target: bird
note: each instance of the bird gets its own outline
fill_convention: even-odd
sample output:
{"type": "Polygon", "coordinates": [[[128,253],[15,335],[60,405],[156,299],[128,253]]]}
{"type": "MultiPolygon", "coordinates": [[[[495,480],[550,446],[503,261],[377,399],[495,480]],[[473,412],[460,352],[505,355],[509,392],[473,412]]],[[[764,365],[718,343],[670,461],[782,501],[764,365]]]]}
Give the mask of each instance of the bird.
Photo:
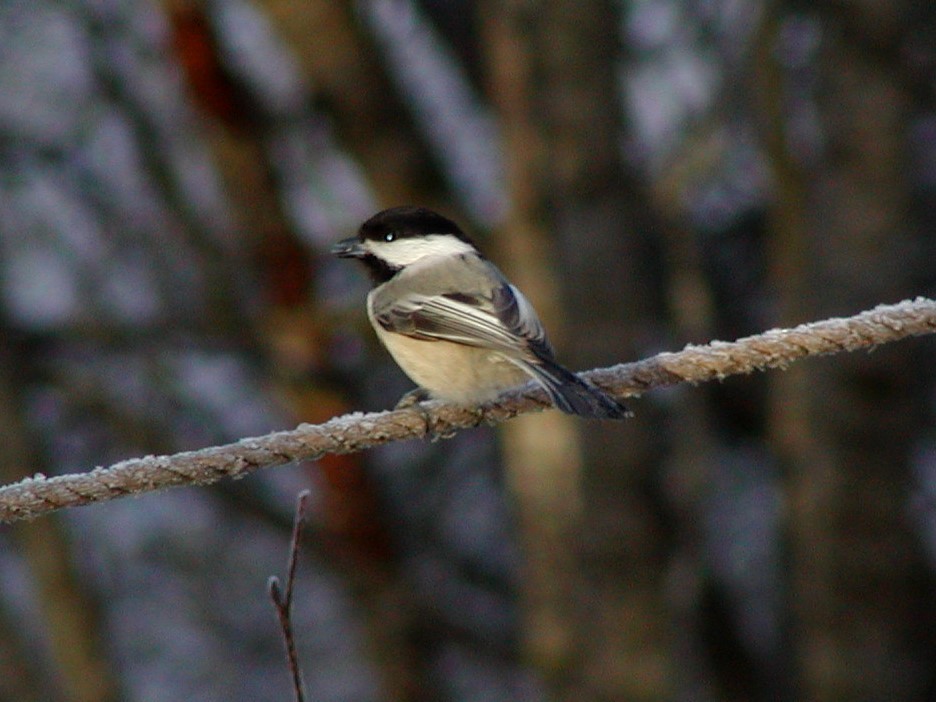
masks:
{"type": "Polygon", "coordinates": [[[455,222],[430,209],[416,206],[398,206],[378,212],[361,225],[356,235],[337,242],[330,251],[336,256],[361,261],[374,284],[366,299],[367,316],[379,340],[407,376],[419,387],[401,400],[401,405],[430,398],[473,407],[496,400],[503,392],[533,379],[547,392],[556,408],[568,414],[600,419],[623,419],[631,413],[615,398],[559,364],[537,314],[528,300],[479,249],[455,222]]]}

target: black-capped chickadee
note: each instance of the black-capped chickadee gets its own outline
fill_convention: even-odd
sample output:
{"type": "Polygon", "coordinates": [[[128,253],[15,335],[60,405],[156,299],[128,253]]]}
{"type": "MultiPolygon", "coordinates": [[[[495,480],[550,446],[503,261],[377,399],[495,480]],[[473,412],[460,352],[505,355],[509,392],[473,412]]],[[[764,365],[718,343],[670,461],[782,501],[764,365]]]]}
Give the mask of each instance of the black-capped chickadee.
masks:
{"type": "Polygon", "coordinates": [[[428,209],[406,206],[380,211],[361,226],[358,235],[338,242],[331,251],[341,257],[360,259],[366,266],[375,285],[367,297],[367,314],[378,337],[402,369],[417,385],[434,398],[468,406],[494,400],[505,390],[518,386],[532,376],[548,393],[557,407],[567,413],[593,418],[616,419],[630,415],[626,408],[613,398],[558,364],[536,313],[529,302],[477,248],[454,222],[428,209]]]}

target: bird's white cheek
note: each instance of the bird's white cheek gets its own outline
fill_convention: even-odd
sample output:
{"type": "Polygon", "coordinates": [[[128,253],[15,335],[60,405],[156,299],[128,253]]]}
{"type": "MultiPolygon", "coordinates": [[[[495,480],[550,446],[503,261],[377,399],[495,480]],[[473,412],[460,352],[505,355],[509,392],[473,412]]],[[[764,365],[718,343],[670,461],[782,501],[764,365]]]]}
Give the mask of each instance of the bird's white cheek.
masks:
{"type": "Polygon", "coordinates": [[[445,235],[431,235],[422,237],[398,239],[392,242],[386,242],[369,240],[365,244],[369,252],[378,258],[396,267],[405,267],[427,257],[452,256],[474,252],[473,247],[453,236],[445,235]]]}

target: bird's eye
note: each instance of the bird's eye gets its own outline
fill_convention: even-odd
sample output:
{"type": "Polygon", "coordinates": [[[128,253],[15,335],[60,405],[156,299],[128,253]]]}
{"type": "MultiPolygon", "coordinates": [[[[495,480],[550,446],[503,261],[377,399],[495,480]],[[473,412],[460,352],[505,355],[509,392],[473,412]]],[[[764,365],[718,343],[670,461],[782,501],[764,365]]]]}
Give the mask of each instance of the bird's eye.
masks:
{"type": "Polygon", "coordinates": [[[397,235],[393,232],[387,232],[384,236],[384,241],[387,242],[391,242],[395,240],[397,235]]]}

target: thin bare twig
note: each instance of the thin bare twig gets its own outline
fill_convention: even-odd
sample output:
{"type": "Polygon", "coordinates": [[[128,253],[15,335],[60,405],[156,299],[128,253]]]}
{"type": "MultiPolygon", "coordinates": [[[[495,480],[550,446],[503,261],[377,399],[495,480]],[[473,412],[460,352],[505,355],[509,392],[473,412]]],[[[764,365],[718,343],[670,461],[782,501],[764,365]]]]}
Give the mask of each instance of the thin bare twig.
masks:
{"type": "MultiPolygon", "coordinates": [[[[85,473],[50,477],[38,475],[0,488],[0,523],[31,519],[62,508],[88,504],[174,486],[213,483],[225,477],[239,477],[264,468],[302,460],[314,460],[328,453],[352,453],[390,442],[424,437],[428,423],[417,408],[375,413],[352,413],[318,425],[301,425],[295,429],[192,452],[132,459],[85,473]]],[[[882,305],[849,318],[830,319],[783,330],[773,330],[733,342],[713,342],[704,346],[690,346],[677,353],[663,353],[645,360],[587,372],[581,375],[619,397],[638,396],[650,390],[685,383],[696,383],[772,368],[783,368],[804,357],[867,349],[912,336],[936,333],[936,300],[919,298],[892,305],[882,305]]],[[[528,385],[478,412],[475,408],[460,407],[437,402],[423,403],[433,429],[442,436],[483,422],[494,423],[550,406],[543,391],[528,385]]]]}
{"type": "Polygon", "coordinates": [[[268,581],[268,592],[276,610],[282,633],[287,656],[287,662],[292,678],[294,694],[296,702],[304,702],[304,689],[291,621],[291,609],[301,536],[305,520],[306,507],[311,494],[309,490],[304,490],[298,495],[291,540],[286,579],[285,595],[281,588],[279,579],[275,576],[271,576],[268,581]]]}

